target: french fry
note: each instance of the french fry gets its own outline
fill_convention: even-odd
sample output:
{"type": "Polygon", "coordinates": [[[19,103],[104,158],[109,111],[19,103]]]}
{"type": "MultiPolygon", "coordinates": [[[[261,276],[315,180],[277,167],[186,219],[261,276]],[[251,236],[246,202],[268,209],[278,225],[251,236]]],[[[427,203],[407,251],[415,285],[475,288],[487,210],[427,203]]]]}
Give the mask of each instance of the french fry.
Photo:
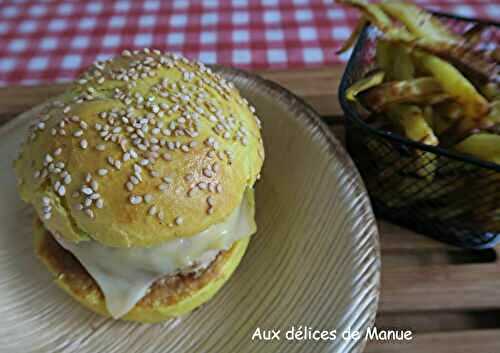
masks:
{"type": "Polygon", "coordinates": [[[438,104],[434,106],[434,110],[441,116],[445,118],[453,121],[457,121],[459,119],[463,117],[463,110],[461,106],[457,103],[453,101],[449,100],[450,101],[443,102],[438,104]]]}
{"type": "Polygon", "coordinates": [[[419,107],[412,105],[401,105],[393,105],[388,111],[388,115],[391,119],[392,122],[400,126],[403,130],[406,136],[412,140],[420,142],[424,144],[435,146],[438,145],[438,140],[430,127],[427,123],[422,111],[419,107]]]}
{"type": "MultiPolygon", "coordinates": [[[[428,124],[422,111],[419,107],[412,105],[405,105],[404,104],[391,106],[387,113],[392,122],[398,126],[404,132],[405,136],[414,141],[420,142],[427,145],[437,146],[439,142],[432,129],[428,124]]],[[[415,163],[415,171],[418,176],[429,179],[433,179],[437,164],[437,158],[435,154],[420,150],[416,150],[417,157],[415,163]]]]}
{"type": "Polygon", "coordinates": [[[422,77],[417,79],[398,81],[393,81],[384,83],[371,88],[361,93],[360,97],[362,102],[371,109],[378,112],[384,111],[389,106],[393,104],[406,103],[436,103],[448,99],[449,95],[445,95],[440,83],[435,79],[431,77],[422,77]]]}
{"type": "Polygon", "coordinates": [[[488,100],[492,101],[496,100],[500,100],[500,84],[498,83],[493,82],[489,82],[487,83],[481,87],[481,92],[488,100]]]}
{"type": "Polygon", "coordinates": [[[356,82],[347,89],[346,94],[346,99],[353,101],[357,101],[356,96],[360,93],[372,87],[374,87],[382,83],[384,79],[385,73],[381,71],[377,71],[356,82]]]}
{"type": "Polygon", "coordinates": [[[478,120],[488,112],[488,102],[476,89],[454,66],[435,56],[424,52],[420,50],[414,50],[413,54],[415,58],[422,67],[433,75],[440,83],[446,93],[455,98],[457,102],[463,106],[465,117],[469,118],[473,120],[478,120]]]}
{"type": "Polygon", "coordinates": [[[431,105],[427,105],[422,108],[423,114],[425,120],[429,126],[434,132],[435,129],[434,127],[435,123],[435,115],[433,107],[431,105]]]}
{"type": "Polygon", "coordinates": [[[386,13],[400,21],[406,26],[411,33],[421,38],[429,38],[433,40],[448,42],[446,41],[456,42],[460,41],[460,38],[452,33],[439,21],[434,18],[430,13],[415,5],[401,1],[387,0],[379,4],[379,5],[386,13]]]}
{"type": "Polygon", "coordinates": [[[472,155],[483,160],[495,163],[500,163],[500,135],[491,134],[483,133],[479,133],[470,136],[458,144],[454,148],[458,151],[468,154],[472,155]]]}
{"type": "Polygon", "coordinates": [[[481,40],[481,36],[482,36],[485,29],[485,25],[478,23],[479,24],[475,24],[465,32],[463,34],[463,39],[464,37],[466,43],[470,45],[477,45],[481,40]]]}
{"type": "Polygon", "coordinates": [[[500,123],[500,97],[499,99],[494,101],[490,103],[490,110],[488,115],[487,116],[488,119],[495,125],[499,125],[500,123]]]}
{"type": "Polygon", "coordinates": [[[376,62],[379,68],[385,73],[387,78],[391,79],[390,77],[393,59],[391,51],[391,45],[389,42],[379,39],[376,44],[376,62]]]}
{"type": "Polygon", "coordinates": [[[354,45],[362,30],[367,23],[368,22],[363,16],[357,23],[350,35],[342,45],[336,52],[337,56],[345,52],[354,46],[354,45]]]}
{"type": "Polygon", "coordinates": [[[376,60],[378,65],[386,74],[385,79],[389,81],[394,80],[409,80],[415,77],[415,69],[408,49],[400,45],[387,42],[383,40],[379,40],[377,43],[376,60]]]}
{"type": "Polygon", "coordinates": [[[419,38],[414,36],[403,29],[398,28],[389,30],[384,32],[381,38],[386,41],[395,44],[403,45],[411,49],[418,49],[435,55],[441,58],[449,61],[476,76],[483,81],[493,80],[498,82],[499,76],[498,62],[488,55],[481,51],[476,50],[474,47],[464,42],[450,42],[431,40],[427,38],[419,38]]]}
{"type": "Polygon", "coordinates": [[[338,2],[344,4],[352,6],[358,8],[368,20],[382,30],[382,31],[387,30],[393,26],[393,22],[381,8],[376,4],[371,4],[364,0],[338,0],[338,2]]]}

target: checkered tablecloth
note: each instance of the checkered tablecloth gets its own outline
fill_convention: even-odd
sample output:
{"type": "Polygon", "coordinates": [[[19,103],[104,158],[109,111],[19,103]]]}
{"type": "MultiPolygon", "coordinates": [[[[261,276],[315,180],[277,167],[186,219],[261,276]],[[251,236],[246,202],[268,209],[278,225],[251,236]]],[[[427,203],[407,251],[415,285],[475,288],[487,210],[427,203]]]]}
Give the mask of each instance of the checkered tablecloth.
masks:
{"type": "MultiPolygon", "coordinates": [[[[347,60],[348,54],[338,58],[334,52],[341,42],[347,38],[358,16],[356,12],[336,4],[331,0],[221,0],[217,1],[107,0],[85,1],[55,0],[51,1],[33,0],[0,0],[0,85],[46,83],[73,79],[82,69],[97,59],[107,58],[127,48],[153,47],[174,52],[209,63],[216,63],[251,69],[277,69],[332,65],[347,60]]],[[[462,0],[421,0],[417,2],[427,7],[455,13],[462,15],[500,20],[500,1],[462,0]]]]}

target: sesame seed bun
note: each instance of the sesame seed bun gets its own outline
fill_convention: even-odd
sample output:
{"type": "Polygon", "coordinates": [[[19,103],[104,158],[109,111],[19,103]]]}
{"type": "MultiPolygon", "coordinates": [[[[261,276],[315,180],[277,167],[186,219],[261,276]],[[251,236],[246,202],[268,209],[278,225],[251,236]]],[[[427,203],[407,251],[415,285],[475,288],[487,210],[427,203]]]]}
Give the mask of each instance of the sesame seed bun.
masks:
{"type": "Polygon", "coordinates": [[[31,129],[15,166],[21,197],[34,206],[45,227],[53,233],[75,242],[92,239],[111,247],[136,247],[153,246],[174,238],[192,236],[215,224],[223,222],[240,203],[246,188],[253,186],[261,170],[264,154],[259,122],[253,109],[231,84],[201,64],[177,56],[146,50],[139,52],[126,52],[112,60],[95,64],[63,95],[43,107],[31,129]]]}
{"type": "MultiPolygon", "coordinates": [[[[246,250],[250,237],[245,237],[235,243],[229,250],[221,252],[210,266],[201,275],[179,275],[156,281],[151,287],[149,292],[121,319],[125,320],[154,323],[185,314],[198,307],[213,297],[229,278],[240,262],[246,250]]],[[[35,251],[37,255],[55,277],[55,282],[72,297],[89,309],[104,316],[110,316],[106,308],[104,297],[96,283],[74,256],[60,246],[38,219],[34,221],[35,251]]]]}

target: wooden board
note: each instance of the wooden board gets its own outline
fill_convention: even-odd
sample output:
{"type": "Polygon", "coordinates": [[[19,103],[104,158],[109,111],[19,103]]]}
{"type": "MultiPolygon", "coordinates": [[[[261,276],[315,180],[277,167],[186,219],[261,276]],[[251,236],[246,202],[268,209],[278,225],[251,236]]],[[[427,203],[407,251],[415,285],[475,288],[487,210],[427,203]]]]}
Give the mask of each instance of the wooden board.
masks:
{"type": "MultiPolygon", "coordinates": [[[[365,351],[369,353],[415,353],[419,352],[446,353],[500,353],[500,266],[497,249],[475,251],[461,250],[380,220],[381,248],[383,265],[382,278],[382,293],[377,324],[378,328],[400,328],[413,330],[415,339],[409,344],[386,342],[370,342],[365,351]]],[[[343,140],[342,113],[336,98],[338,86],[343,67],[310,70],[258,72],[266,78],[278,82],[303,98],[319,111],[336,135],[343,140]]],[[[63,91],[67,86],[63,84],[32,87],[16,87],[0,88],[0,123],[7,121],[17,114],[46,99],[63,91]]]]}

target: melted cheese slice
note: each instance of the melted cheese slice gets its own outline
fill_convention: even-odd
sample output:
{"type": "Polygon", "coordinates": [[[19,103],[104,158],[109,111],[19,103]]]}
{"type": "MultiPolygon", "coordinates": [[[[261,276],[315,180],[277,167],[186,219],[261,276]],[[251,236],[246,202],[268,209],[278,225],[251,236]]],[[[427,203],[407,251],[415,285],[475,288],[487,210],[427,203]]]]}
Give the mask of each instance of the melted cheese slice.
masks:
{"type": "Polygon", "coordinates": [[[112,317],[118,318],[124,315],[133,308],[138,301],[146,294],[149,287],[159,278],[189,270],[194,266],[199,269],[206,267],[212,262],[220,251],[229,249],[234,242],[252,234],[256,229],[253,213],[253,201],[251,192],[246,192],[241,204],[229,217],[225,222],[214,225],[194,236],[167,241],[159,246],[147,248],[114,248],[105,246],[95,241],[80,242],[78,244],[66,241],[60,237],[54,236],[60,245],[73,254],[96,281],[104,295],[107,308],[112,317]]]}

